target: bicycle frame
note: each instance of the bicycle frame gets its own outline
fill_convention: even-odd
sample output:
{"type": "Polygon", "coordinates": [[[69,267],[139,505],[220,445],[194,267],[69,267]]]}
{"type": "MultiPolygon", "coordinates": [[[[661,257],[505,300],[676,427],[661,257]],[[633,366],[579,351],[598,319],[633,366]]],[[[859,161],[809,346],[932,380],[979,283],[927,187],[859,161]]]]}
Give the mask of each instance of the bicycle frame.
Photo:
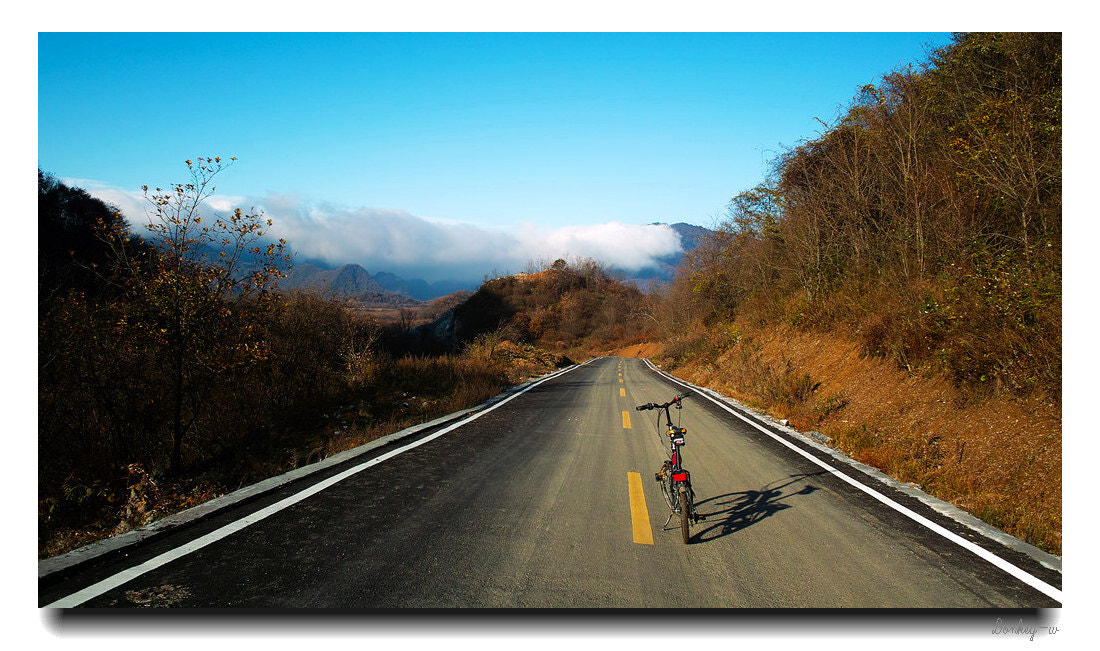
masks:
{"type": "MultiPolygon", "coordinates": [[[[689,499],[694,497],[690,481],[690,473],[683,467],[682,448],[685,443],[686,428],[677,427],[672,424],[670,409],[671,405],[675,404],[677,409],[682,408],[679,396],[672,401],[658,407],[658,409],[663,408],[670,448],[669,453],[669,458],[658,475],[666,473],[671,476],[672,491],[668,491],[674,496],[679,496],[679,486],[685,486],[689,493],[689,499]]],[[[678,514],[683,507],[677,497],[677,504],[671,509],[678,514]]],[[[658,418],[658,430],[660,430],[660,412],[658,418]]]]}

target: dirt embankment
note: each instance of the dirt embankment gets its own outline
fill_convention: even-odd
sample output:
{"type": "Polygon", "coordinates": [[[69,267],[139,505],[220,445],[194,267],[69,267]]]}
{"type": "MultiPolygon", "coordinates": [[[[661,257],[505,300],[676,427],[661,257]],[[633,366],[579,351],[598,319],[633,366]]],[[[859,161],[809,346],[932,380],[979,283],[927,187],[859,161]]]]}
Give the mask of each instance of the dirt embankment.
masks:
{"type": "Polygon", "coordinates": [[[653,358],[661,355],[664,347],[662,344],[653,342],[644,343],[628,346],[607,352],[606,355],[613,356],[635,358],[653,358]]]}
{"type": "Polygon", "coordinates": [[[719,354],[699,357],[671,372],[689,381],[714,389],[785,420],[801,432],[815,430],[832,438],[834,447],[905,482],[914,482],[928,493],[952,503],[1007,532],[1052,553],[1061,554],[1062,462],[1060,404],[1036,397],[1025,400],[1007,395],[966,395],[945,378],[933,373],[910,373],[883,359],[862,356],[856,343],[837,336],[782,328],[752,333],[719,354]]]}

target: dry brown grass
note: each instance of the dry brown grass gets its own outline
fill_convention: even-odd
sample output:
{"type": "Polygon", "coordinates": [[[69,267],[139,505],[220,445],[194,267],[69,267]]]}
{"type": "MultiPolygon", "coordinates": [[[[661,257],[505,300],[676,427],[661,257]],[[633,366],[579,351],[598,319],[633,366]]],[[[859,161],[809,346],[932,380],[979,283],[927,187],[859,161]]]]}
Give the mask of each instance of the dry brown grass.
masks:
{"type": "Polygon", "coordinates": [[[943,377],[910,374],[886,360],[861,356],[856,341],[784,328],[776,328],[747,335],[713,361],[695,361],[674,371],[683,378],[715,389],[790,422],[799,431],[817,430],[833,438],[838,448],[855,459],[878,468],[903,482],[915,482],[930,494],[954,504],[993,525],[1051,553],[1061,554],[1062,465],[1060,405],[1037,398],[1023,400],[1002,395],[982,398],[964,395],[943,377]]]}
{"type": "Polygon", "coordinates": [[[662,353],[664,348],[663,344],[652,342],[643,343],[624,347],[605,353],[608,355],[613,356],[635,358],[652,358],[659,357],[662,353]]]}

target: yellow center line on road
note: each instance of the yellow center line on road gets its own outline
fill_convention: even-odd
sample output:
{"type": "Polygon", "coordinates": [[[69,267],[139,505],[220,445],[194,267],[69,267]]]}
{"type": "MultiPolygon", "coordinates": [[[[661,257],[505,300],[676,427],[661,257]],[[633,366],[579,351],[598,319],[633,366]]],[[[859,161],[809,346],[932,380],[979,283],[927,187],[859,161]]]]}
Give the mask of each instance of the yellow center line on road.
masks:
{"type": "Polygon", "coordinates": [[[628,485],[634,543],[653,545],[654,542],[640,474],[636,472],[628,472],[628,485]]]}
{"type": "Polygon", "coordinates": [[[624,429],[632,429],[629,414],[625,409],[622,413],[622,421],[624,429]]]}
{"type": "Polygon", "coordinates": [[[625,388],[621,387],[620,386],[619,393],[620,397],[625,397],[625,388]]]}

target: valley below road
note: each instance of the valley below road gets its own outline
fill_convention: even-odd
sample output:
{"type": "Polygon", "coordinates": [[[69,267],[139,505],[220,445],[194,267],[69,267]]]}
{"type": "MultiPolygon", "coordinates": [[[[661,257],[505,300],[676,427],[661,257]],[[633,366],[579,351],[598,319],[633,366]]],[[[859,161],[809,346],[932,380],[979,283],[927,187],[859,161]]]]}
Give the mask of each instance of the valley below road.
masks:
{"type": "MultiPolygon", "coordinates": [[[[337,608],[567,607],[646,608],[1057,608],[1059,600],[851,485],[699,394],[684,400],[682,411],[671,412],[688,430],[683,464],[690,470],[698,509],[707,519],[692,526],[690,544],[683,544],[676,519],[662,527],[669,513],[653,475],[667,454],[667,443],[656,427],[656,411],[635,411],[635,405],[665,401],[684,390],[637,359],[605,357],[570,368],[465,417],[436,438],[409,446],[442,431],[443,424],[214,514],[128,550],[88,562],[64,576],[39,578],[39,605],[60,607],[337,608]],[[392,455],[343,477],[346,472],[386,453],[392,455]],[[641,478],[642,500],[629,490],[641,478]]],[[[871,488],[1009,562],[1060,596],[1062,574],[981,537],[907,496],[878,484],[871,488]]],[[[870,480],[848,467],[840,471],[870,486],[870,480]]]]}

